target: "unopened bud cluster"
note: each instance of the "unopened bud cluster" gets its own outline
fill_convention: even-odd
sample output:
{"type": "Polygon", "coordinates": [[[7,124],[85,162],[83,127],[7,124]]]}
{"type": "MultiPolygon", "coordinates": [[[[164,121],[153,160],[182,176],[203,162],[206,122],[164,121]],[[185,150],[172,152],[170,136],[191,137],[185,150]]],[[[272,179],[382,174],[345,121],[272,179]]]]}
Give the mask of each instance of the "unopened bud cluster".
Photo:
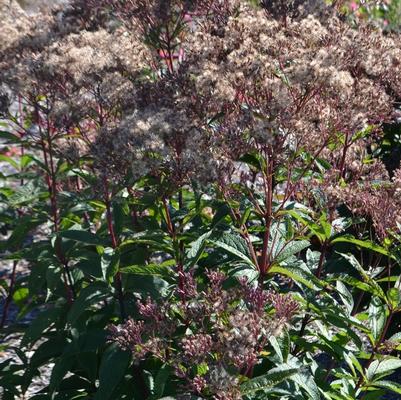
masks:
{"type": "Polygon", "coordinates": [[[265,291],[249,284],[242,278],[240,284],[228,289],[222,288],[226,279],[222,272],[208,271],[206,287],[200,290],[200,284],[194,286],[195,278],[191,276],[191,296],[182,297],[180,291],[171,299],[160,304],[148,299],[138,303],[138,311],[142,317],[138,322],[130,318],[119,326],[110,325],[109,330],[109,340],[118,344],[122,349],[129,350],[137,362],[148,357],[155,357],[172,366],[177,377],[182,378],[182,393],[189,392],[208,395],[223,399],[239,399],[239,376],[247,374],[259,361],[262,350],[266,347],[270,337],[280,335],[297,311],[298,305],[291,296],[265,291]]]}

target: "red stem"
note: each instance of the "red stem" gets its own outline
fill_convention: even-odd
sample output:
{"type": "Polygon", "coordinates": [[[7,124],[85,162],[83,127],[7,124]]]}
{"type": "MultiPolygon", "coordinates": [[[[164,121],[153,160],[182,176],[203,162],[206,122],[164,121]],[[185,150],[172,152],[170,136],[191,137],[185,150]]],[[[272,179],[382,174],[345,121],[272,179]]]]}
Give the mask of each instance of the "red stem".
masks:
{"type": "MultiPolygon", "coordinates": [[[[56,234],[59,232],[59,217],[57,201],[57,192],[56,177],[52,153],[51,140],[49,131],[50,127],[48,123],[47,139],[48,147],[47,149],[46,146],[41,125],[38,123],[41,135],[41,140],[40,142],[46,167],[46,175],[45,177],[48,188],[50,198],[54,230],[56,234]]],[[[71,304],[76,297],[76,295],[70,270],[67,261],[62,253],[60,245],[60,240],[57,236],[55,243],[55,250],[57,258],[63,266],[63,278],[67,296],[68,303],[71,304]]],[[[36,111],[37,115],[37,121],[41,120],[37,109],[36,111]]]]}
{"type": "MultiPolygon", "coordinates": [[[[384,340],[391,323],[394,315],[393,310],[390,310],[390,313],[382,332],[382,333],[379,339],[375,345],[372,351],[372,353],[370,357],[365,366],[365,369],[369,368],[369,367],[373,361],[378,349],[384,340]]],[[[363,376],[361,375],[356,386],[356,389],[360,388],[363,384],[364,380],[363,376]]],[[[365,397],[365,393],[361,396],[361,400],[365,397]]]]}
{"type": "Polygon", "coordinates": [[[340,163],[339,169],[340,171],[340,178],[344,178],[345,176],[345,164],[347,151],[349,147],[348,138],[348,133],[347,131],[343,149],[342,156],[340,163]]]}
{"type": "Polygon", "coordinates": [[[321,252],[316,273],[316,277],[320,279],[323,269],[324,262],[327,249],[328,245],[328,241],[326,240],[325,240],[322,245],[321,252]]]}
{"type": "MultiPolygon", "coordinates": [[[[105,200],[106,210],[106,216],[109,234],[111,239],[112,244],[112,248],[115,249],[118,247],[118,241],[115,233],[111,209],[110,195],[108,185],[107,179],[104,177],[105,200]]],[[[115,278],[115,285],[118,296],[118,298],[120,309],[120,313],[122,322],[126,317],[125,307],[124,302],[124,296],[122,284],[121,272],[117,271],[115,278]]]]}
{"type": "Polygon", "coordinates": [[[16,274],[16,270],[18,262],[19,261],[15,260],[13,262],[13,266],[12,273],[10,279],[10,283],[9,290],[4,306],[1,320],[0,325],[0,329],[2,329],[6,323],[9,307],[11,303],[15,285],[16,274]]]}
{"type": "Polygon", "coordinates": [[[268,257],[269,243],[270,233],[272,218],[273,189],[273,176],[274,172],[273,157],[270,150],[266,158],[268,163],[267,168],[267,172],[264,176],[265,205],[265,230],[263,239],[262,254],[261,259],[259,265],[260,278],[260,282],[263,282],[263,279],[269,269],[268,257]]]}
{"type": "MultiPolygon", "coordinates": [[[[183,264],[179,253],[178,256],[175,250],[176,257],[175,255],[175,260],[177,264],[178,278],[178,286],[180,290],[182,303],[185,303],[185,297],[183,293],[185,285],[185,280],[183,264]]],[[[176,235],[175,228],[172,222],[171,218],[166,199],[165,200],[164,196],[162,200],[164,209],[166,216],[166,222],[168,231],[173,242],[175,248],[176,239],[176,235]]],[[[180,253],[180,249],[181,250],[180,246],[182,246],[180,242],[178,245],[180,253]]]]}

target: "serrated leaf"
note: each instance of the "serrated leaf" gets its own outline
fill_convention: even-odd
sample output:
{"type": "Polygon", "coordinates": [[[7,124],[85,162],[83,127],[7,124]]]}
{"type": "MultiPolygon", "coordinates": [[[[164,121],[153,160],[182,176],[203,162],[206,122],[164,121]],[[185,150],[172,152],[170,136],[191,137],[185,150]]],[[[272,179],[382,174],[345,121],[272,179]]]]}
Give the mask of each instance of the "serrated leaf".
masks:
{"type": "Polygon", "coordinates": [[[327,221],[327,216],[324,212],[319,219],[319,221],[325,235],[326,239],[328,239],[331,237],[332,233],[332,228],[331,224],[327,221]]]}
{"type": "Polygon", "coordinates": [[[16,207],[28,203],[31,205],[35,203],[39,198],[40,193],[41,195],[41,187],[37,182],[31,181],[22,186],[18,187],[16,191],[10,196],[8,200],[10,205],[16,207]]]}
{"type": "Polygon", "coordinates": [[[310,273],[308,268],[301,263],[297,263],[299,264],[285,265],[281,266],[275,265],[272,266],[269,271],[270,274],[280,274],[286,276],[290,278],[296,282],[314,290],[318,290],[320,286],[319,281],[315,276],[310,273]]]}
{"type": "Polygon", "coordinates": [[[244,395],[249,395],[272,388],[279,383],[289,378],[298,372],[298,368],[293,368],[285,366],[282,366],[271,369],[267,374],[257,377],[245,382],[241,386],[241,393],[244,395]]]}
{"type": "Polygon", "coordinates": [[[398,332],[394,334],[387,340],[392,341],[401,341],[401,332],[398,332]]]}
{"type": "Polygon", "coordinates": [[[290,355],[291,341],[290,336],[288,331],[289,330],[285,329],[282,335],[279,337],[277,339],[280,346],[281,352],[282,350],[283,361],[286,363],[288,359],[289,353],[290,355]]]}
{"type": "Polygon", "coordinates": [[[375,387],[383,388],[389,390],[390,390],[396,393],[401,394],[401,384],[395,382],[385,380],[381,380],[374,382],[374,384],[375,387]]]}
{"type": "Polygon", "coordinates": [[[318,237],[319,241],[322,243],[327,239],[328,239],[326,236],[323,228],[305,216],[300,214],[298,211],[294,210],[285,210],[285,213],[287,213],[293,217],[304,225],[308,227],[311,232],[318,237]]]}
{"type": "Polygon", "coordinates": [[[235,264],[234,268],[230,269],[229,272],[229,276],[232,276],[237,278],[238,279],[246,276],[248,284],[249,283],[256,282],[259,276],[259,271],[253,267],[252,267],[248,264],[243,263],[239,262],[238,264],[235,264]]]}
{"type": "Polygon", "coordinates": [[[318,267],[319,260],[321,256],[321,253],[317,251],[313,251],[309,249],[307,249],[306,256],[306,264],[311,271],[317,269],[318,267]]]}
{"type": "Polygon", "coordinates": [[[121,254],[133,247],[139,244],[143,244],[152,246],[155,249],[161,250],[173,255],[174,254],[174,250],[171,244],[170,238],[163,234],[158,232],[153,233],[151,232],[145,231],[130,235],[130,238],[122,242],[119,247],[121,254]]]}
{"type": "Polygon", "coordinates": [[[156,264],[149,264],[145,265],[134,265],[121,268],[120,272],[124,274],[141,275],[157,276],[162,277],[167,277],[171,276],[173,272],[172,268],[168,265],[156,264]]]}
{"type": "Polygon", "coordinates": [[[186,268],[189,268],[196,264],[197,260],[198,261],[202,254],[208,239],[211,235],[212,235],[213,231],[209,231],[200,236],[199,238],[190,244],[190,247],[186,253],[186,268]]]}
{"type": "Polygon", "coordinates": [[[240,236],[228,233],[222,235],[217,239],[211,239],[210,242],[236,256],[244,261],[248,264],[256,268],[255,264],[253,262],[249,257],[248,247],[244,239],[243,240],[240,236]]]}
{"type": "Polygon", "coordinates": [[[279,251],[278,249],[277,253],[274,258],[274,262],[275,262],[279,263],[284,261],[308,247],[309,247],[310,243],[309,241],[305,240],[299,240],[301,241],[297,241],[286,243],[279,251]]]}
{"type": "Polygon", "coordinates": [[[344,359],[350,368],[352,372],[354,377],[358,377],[357,376],[356,370],[364,377],[364,371],[362,366],[359,361],[355,356],[353,353],[349,353],[345,352],[343,354],[344,359]]]}
{"type": "Polygon", "coordinates": [[[308,396],[310,400],[320,400],[320,393],[318,388],[311,374],[305,370],[299,373],[298,373],[291,377],[292,380],[297,383],[300,387],[304,389],[308,396]]]}
{"type": "Polygon", "coordinates": [[[376,244],[368,240],[359,240],[355,238],[351,235],[344,235],[331,240],[331,244],[338,243],[349,243],[354,244],[360,247],[368,249],[373,251],[387,256],[391,256],[388,250],[383,247],[376,244]]]}

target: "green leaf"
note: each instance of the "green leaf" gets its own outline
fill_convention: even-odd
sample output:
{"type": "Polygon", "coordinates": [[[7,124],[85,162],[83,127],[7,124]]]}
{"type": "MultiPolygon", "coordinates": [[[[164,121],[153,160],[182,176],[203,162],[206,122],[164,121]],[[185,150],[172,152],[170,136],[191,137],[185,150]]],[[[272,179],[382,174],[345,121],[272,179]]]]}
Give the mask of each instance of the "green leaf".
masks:
{"type": "Polygon", "coordinates": [[[355,238],[351,235],[345,235],[336,238],[332,240],[331,241],[332,244],[337,243],[350,243],[355,244],[360,247],[368,249],[373,251],[387,256],[391,256],[388,250],[383,247],[376,244],[368,240],[359,240],[355,238]]]}
{"type": "Polygon", "coordinates": [[[290,354],[291,342],[290,336],[288,331],[289,330],[285,329],[282,335],[277,339],[282,353],[283,358],[283,362],[287,362],[289,354],[290,354]]]}
{"type": "Polygon", "coordinates": [[[202,376],[203,376],[207,374],[209,370],[209,366],[208,366],[207,362],[203,362],[201,363],[196,365],[196,374],[202,376]]]}
{"type": "Polygon", "coordinates": [[[316,290],[321,286],[318,279],[314,275],[310,273],[309,269],[307,268],[305,264],[299,262],[299,263],[295,264],[279,266],[274,264],[269,270],[269,274],[280,274],[286,276],[290,278],[296,282],[305,286],[311,289],[316,290]]]}
{"type": "Polygon", "coordinates": [[[112,212],[113,216],[114,228],[116,236],[119,237],[124,227],[124,219],[126,215],[124,204],[122,204],[116,201],[117,202],[113,202],[112,212]]]}
{"type": "Polygon", "coordinates": [[[31,231],[36,227],[43,223],[45,221],[42,219],[38,219],[31,216],[24,216],[15,220],[16,226],[7,241],[7,245],[8,249],[15,249],[21,247],[24,241],[31,231]]]}
{"type": "Polygon", "coordinates": [[[116,346],[110,346],[104,353],[100,364],[99,375],[99,388],[94,396],[94,400],[107,400],[112,398],[113,392],[119,383],[123,380],[129,364],[130,358],[130,354],[121,350],[116,346]]]}
{"type": "Polygon", "coordinates": [[[171,244],[171,239],[167,236],[161,232],[153,232],[145,231],[130,235],[130,238],[122,242],[119,247],[121,254],[134,246],[142,244],[149,245],[154,249],[156,249],[167,252],[169,254],[174,254],[174,250],[171,244]]]}
{"type": "Polygon", "coordinates": [[[304,389],[308,396],[311,400],[320,400],[320,393],[318,388],[311,374],[305,369],[291,377],[292,380],[297,383],[300,387],[304,389]]]}
{"type": "Polygon", "coordinates": [[[35,162],[35,158],[32,156],[25,154],[20,159],[20,168],[26,168],[31,162],[35,162]]]}
{"type": "Polygon", "coordinates": [[[105,248],[101,258],[101,266],[103,278],[105,281],[110,282],[117,272],[118,272],[120,263],[120,255],[118,249],[115,250],[111,248],[105,248]]]}
{"type": "Polygon", "coordinates": [[[255,152],[256,153],[248,153],[242,156],[239,160],[249,165],[255,169],[257,171],[262,171],[264,164],[265,166],[265,161],[261,155],[255,152]]]}
{"type": "Polygon", "coordinates": [[[158,398],[163,395],[168,378],[170,377],[172,370],[170,366],[165,364],[159,370],[156,376],[154,383],[154,395],[158,397],[158,398]]]}
{"type": "Polygon", "coordinates": [[[378,283],[371,277],[368,274],[363,268],[355,257],[355,256],[342,253],[337,253],[339,254],[348,261],[350,265],[354,267],[360,274],[366,283],[371,287],[374,294],[385,301],[386,297],[382,289],[378,283]]]}
{"type": "Polygon", "coordinates": [[[76,241],[82,243],[92,245],[99,245],[103,246],[104,245],[104,241],[96,235],[90,232],[85,231],[81,230],[68,230],[59,233],[59,236],[68,239],[76,241]]]}
{"type": "Polygon", "coordinates": [[[370,381],[374,380],[375,376],[378,376],[384,374],[390,374],[397,369],[401,368],[401,360],[397,358],[389,358],[391,359],[379,360],[374,360],[370,365],[367,371],[366,372],[367,379],[370,381]]]}
{"type": "Polygon", "coordinates": [[[298,372],[298,368],[293,368],[286,366],[280,366],[270,370],[267,374],[257,377],[245,382],[241,386],[241,393],[244,395],[251,395],[257,392],[272,388],[279,383],[289,378],[298,372]]]}
{"type": "Polygon", "coordinates": [[[374,339],[375,344],[377,344],[381,337],[386,320],[386,308],[381,299],[376,296],[373,296],[368,310],[369,312],[369,319],[372,335],[374,339]]]}
{"type": "Polygon", "coordinates": [[[32,206],[38,200],[41,193],[42,187],[38,181],[30,181],[23,186],[18,187],[16,191],[10,196],[8,200],[10,205],[15,207],[23,205],[28,203],[32,206]]]}
{"type": "Polygon", "coordinates": [[[65,376],[72,367],[74,363],[74,356],[70,354],[63,354],[57,361],[55,365],[52,370],[50,381],[49,389],[51,393],[57,390],[60,384],[65,376]]]}
{"type": "Polygon", "coordinates": [[[401,342],[401,332],[398,332],[394,334],[389,338],[389,341],[401,342]]]}
{"type": "Polygon", "coordinates": [[[327,221],[327,216],[324,212],[319,219],[321,226],[325,235],[326,239],[328,239],[331,237],[332,233],[332,228],[331,224],[327,221]]]}
{"type": "Polygon", "coordinates": [[[394,382],[385,380],[382,380],[374,382],[374,386],[381,388],[387,389],[399,394],[401,394],[401,384],[394,382]]]}
{"type": "Polygon", "coordinates": [[[249,264],[238,261],[240,262],[230,263],[231,268],[229,268],[228,272],[228,276],[233,277],[237,279],[239,279],[245,276],[248,282],[249,283],[256,282],[259,276],[259,271],[254,267],[249,265],[249,264]]]}
{"type": "Polygon", "coordinates": [[[171,277],[173,273],[172,267],[168,265],[158,264],[148,264],[146,265],[134,265],[121,268],[120,272],[124,274],[141,275],[145,275],[165,277],[171,277]]]}
{"type": "Polygon", "coordinates": [[[309,241],[305,240],[301,240],[299,241],[295,241],[287,243],[279,250],[275,256],[274,262],[279,263],[286,260],[292,256],[298,253],[308,247],[309,247],[310,243],[309,241]]]}
{"type": "Polygon", "coordinates": [[[22,347],[35,342],[40,338],[45,330],[49,328],[58,321],[65,311],[65,304],[59,304],[52,308],[44,311],[39,314],[33,322],[29,324],[21,343],[22,347]]]}
{"type": "Polygon", "coordinates": [[[256,267],[252,260],[249,258],[249,254],[247,245],[244,239],[243,240],[240,236],[228,233],[225,233],[218,238],[219,239],[215,239],[209,240],[217,246],[225,250],[241,259],[251,266],[256,267]]]}
{"type": "Polygon", "coordinates": [[[284,357],[282,353],[281,349],[276,337],[274,336],[269,337],[269,339],[272,346],[278,357],[280,363],[284,363],[284,357]]]}
{"type": "Polygon", "coordinates": [[[190,247],[186,253],[186,260],[187,258],[186,267],[187,269],[190,268],[197,263],[203,252],[207,241],[213,232],[212,230],[208,232],[207,232],[202,235],[196,240],[190,244],[190,247]]]}
{"type": "Polygon", "coordinates": [[[129,291],[141,293],[146,296],[150,295],[151,297],[155,298],[159,298],[168,294],[170,285],[166,280],[156,275],[142,275],[140,280],[136,276],[132,276],[128,275],[124,286],[126,291],[130,292],[129,291]]]}
{"type": "Polygon", "coordinates": [[[359,373],[364,377],[365,377],[363,368],[359,361],[352,352],[347,353],[344,350],[343,355],[345,361],[346,361],[352,372],[354,377],[358,376],[355,369],[356,368],[359,373]]]}
{"type": "Polygon", "coordinates": [[[401,303],[401,293],[399,289],[394,287],[392,288],[391,288],[387,291],[387,295],[388,303],[391,309],[394,310],[398,309],[400,307],[401,303]]]}
{"type": "Polygon", "coordinates": [[[307,367],[300,362],[297,358],[293,356],[289,356],[288,362],[287,362],[286,366],[299,369],[297,373],[290,377],[290,379],[302,388],[307,394],[309,399],[316,400],[320,400],[320,393],[316,383],[311,373],[307,367]]]}
{"type": "Polygon", "coordinates": [[[18,136],[6,131],[1,130],[0,133],[0,138],[6,140],[6,143],[20,143],[21,141],[21,140],[18,136]]]}
{"type": "Polygon", "coordinates": [[[285,210],[284,213],[287,213],[293,217],[304,225],[308,227],[311,232],[318,237],[319,240],[322,244],[326,239],[330,239],[326,236],[324,229],[320,226],[311,220],[307,218],[307,217],[300,214],[299,211],[293,210],[285,210]]]}
{"type": "Polygon", "coordinates": [[[354,306],[354,302],[353,297],[351,293],[345,285],[340,280],[336,280],[336,287],[345,306],[349,315],[352,313],[354,306]]]}
{"type": "Polygon", "coordinates": [[[78,297],[75,301],[68,315],[68,323],[74,324],[81,314],[90,306],[94,305],[98,303],[102,300],[108,297],[109,293],[106,287],[93,284],[81,290],[78,297]]]}
{"type": "MultiPolygon", "coordinates": [[[[176,397],[168,396],[166,397],[165,397],[157,399],[158,400],[177,400],[177,399],[176,397]]],[[[189,399],[192,400],[192,398],[189,399]]]]}
{"type": "Polygon", "coordinates": [[[29,289],[27,288],[20,288],[16,290],[13,295],[13,301],[20,307],[26,301],[29,296],[29,289]]]}
{"type": "Polygon", "coordinates": [[[11,165],[13,167],[18,170],[19,168],[19,163],[10,157],[6,156],[2,154],[0,154],[0,162],[2,161],[7,163],[11,165]]]}
{"type": "Polygon", "coordinates": [[[245,211],[241,217],[240,226],[244,226],[248,220],[251,214],[252,210],[252,206],[248,206],[245,211]]]}
{"type": "Polygon", "coordinates": [[[62,353],[65,346],[67,342],[67,338],[60,335],[51,338],[48,340],[40,344],[38,348],[35,351],[30,360],[30,368],[34,369],[40,367],[40,366],[48,363],[52,358],[59,357],[62,353]]]}
{"type": "Polygon", "coordinates": [[[104,272],[102,269],[101,261],[101,257],[97,254],[94,254],[92,257],[88,257],[88,259],[84,259],[80,261],[74,265],[74,269],[78,269],[84,273],[86,275],[87,275],[100,279],[104,278],[104,272]]]}

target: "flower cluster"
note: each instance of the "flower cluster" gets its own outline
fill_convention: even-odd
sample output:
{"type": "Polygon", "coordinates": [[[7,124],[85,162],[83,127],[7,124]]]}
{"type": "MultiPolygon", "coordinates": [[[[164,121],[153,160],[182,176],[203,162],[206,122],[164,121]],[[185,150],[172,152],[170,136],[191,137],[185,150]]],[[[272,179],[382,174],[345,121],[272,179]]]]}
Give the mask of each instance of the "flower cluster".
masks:
{"type": "Polygon", "coordinates": [[[369,181],[360,183],[354,183],[336,191],[337,198],[344,202],[354,214],[369,217],[373,224],[376,233],[381,240],[385,239],[392,232],[398,231],[401,223],[401,216],[399,211],[401,206],[401,187],[400,170],[398,170],[395,175],[392,181],[388,180],[369,181]]]}
{"type": "Polygon", "coordinates": [[[148,298],[144,303],[138,303],[138,311],[147,320],[135,322],[131,319],[119,326],[109,326],[109,339],[124,349],[130,350],[137,361],[149,355],[162,359],[173,367],[177,377],[182,378],[185,384],[183,391],[189,390],[194,393],[212,395],[216,398],[239,399],[238,374],[247,374],[260,359],[260,354],[272,335],[278,336],[297,311],[298,305],[290,296],[261,290],[252,286],[241,280],[241,286],[223,290],[225,276],[221,272],[209,271],[207,289],[200,291],[191,284],[191,297],[182,298],[178,296],[176,301],[171,300],[167,303],[160,305],[148,298]],[[201,374],[195,367],[196,365],[205,365],[201,374]],[[181,326],[186,326],[186,334],[182,335],[181,326]],[[181,321],[176,319],[180,316],[181,321]]]}
{"type": "MultiPolygon", "coordinates": [[[[344,19],[322,1],[263,2],[262,7],[253,6],[245,1],[141,1],[125,2],[93,0],[88,4],[75,0],[66,8],[25,20],[23,16],[5,19],[5,26],[15,30],[2,43],[0,59],[2,73],[0,79],[16,93],[20,93],[27,106],[49,117],[54,128],[82,143],[71,151],[70,161],[84,155],[94,158],[94,169],[117,183],[128,174],[135,180],[147,175],[166,178],[179,187],[196,178],[202,182],[220,182],[221,186],[241,175],[244,166],[237,162],[244,153],[257,150],[267,153],[273,164],[278,165],[303,149],[317,157],[323,150],[328,159],[338,160],[344,145],[343,137],[390,119],[393,112],[393,100],[401,95],[401,48],[399,39],[365,25],[353,30],[344,19]],[[37,103],[39,98],[46,98],[46,106],[37,103]],[[16,21],[27,26],[17,30],[16,21]]],[[[69,145],[69,141],[59,139],[60,156],[69,145]]]]}
{"type": "Polygon", "coordinates": [[[123,349],[133,352],[138,357],[142,352],[137,352],[142,342],[142,335],[144,327],[143,321],[136,322],[130,317],[125,323],[119,326],[112,325],[109,327],[110,337],[115,342],[123,349]]]}

